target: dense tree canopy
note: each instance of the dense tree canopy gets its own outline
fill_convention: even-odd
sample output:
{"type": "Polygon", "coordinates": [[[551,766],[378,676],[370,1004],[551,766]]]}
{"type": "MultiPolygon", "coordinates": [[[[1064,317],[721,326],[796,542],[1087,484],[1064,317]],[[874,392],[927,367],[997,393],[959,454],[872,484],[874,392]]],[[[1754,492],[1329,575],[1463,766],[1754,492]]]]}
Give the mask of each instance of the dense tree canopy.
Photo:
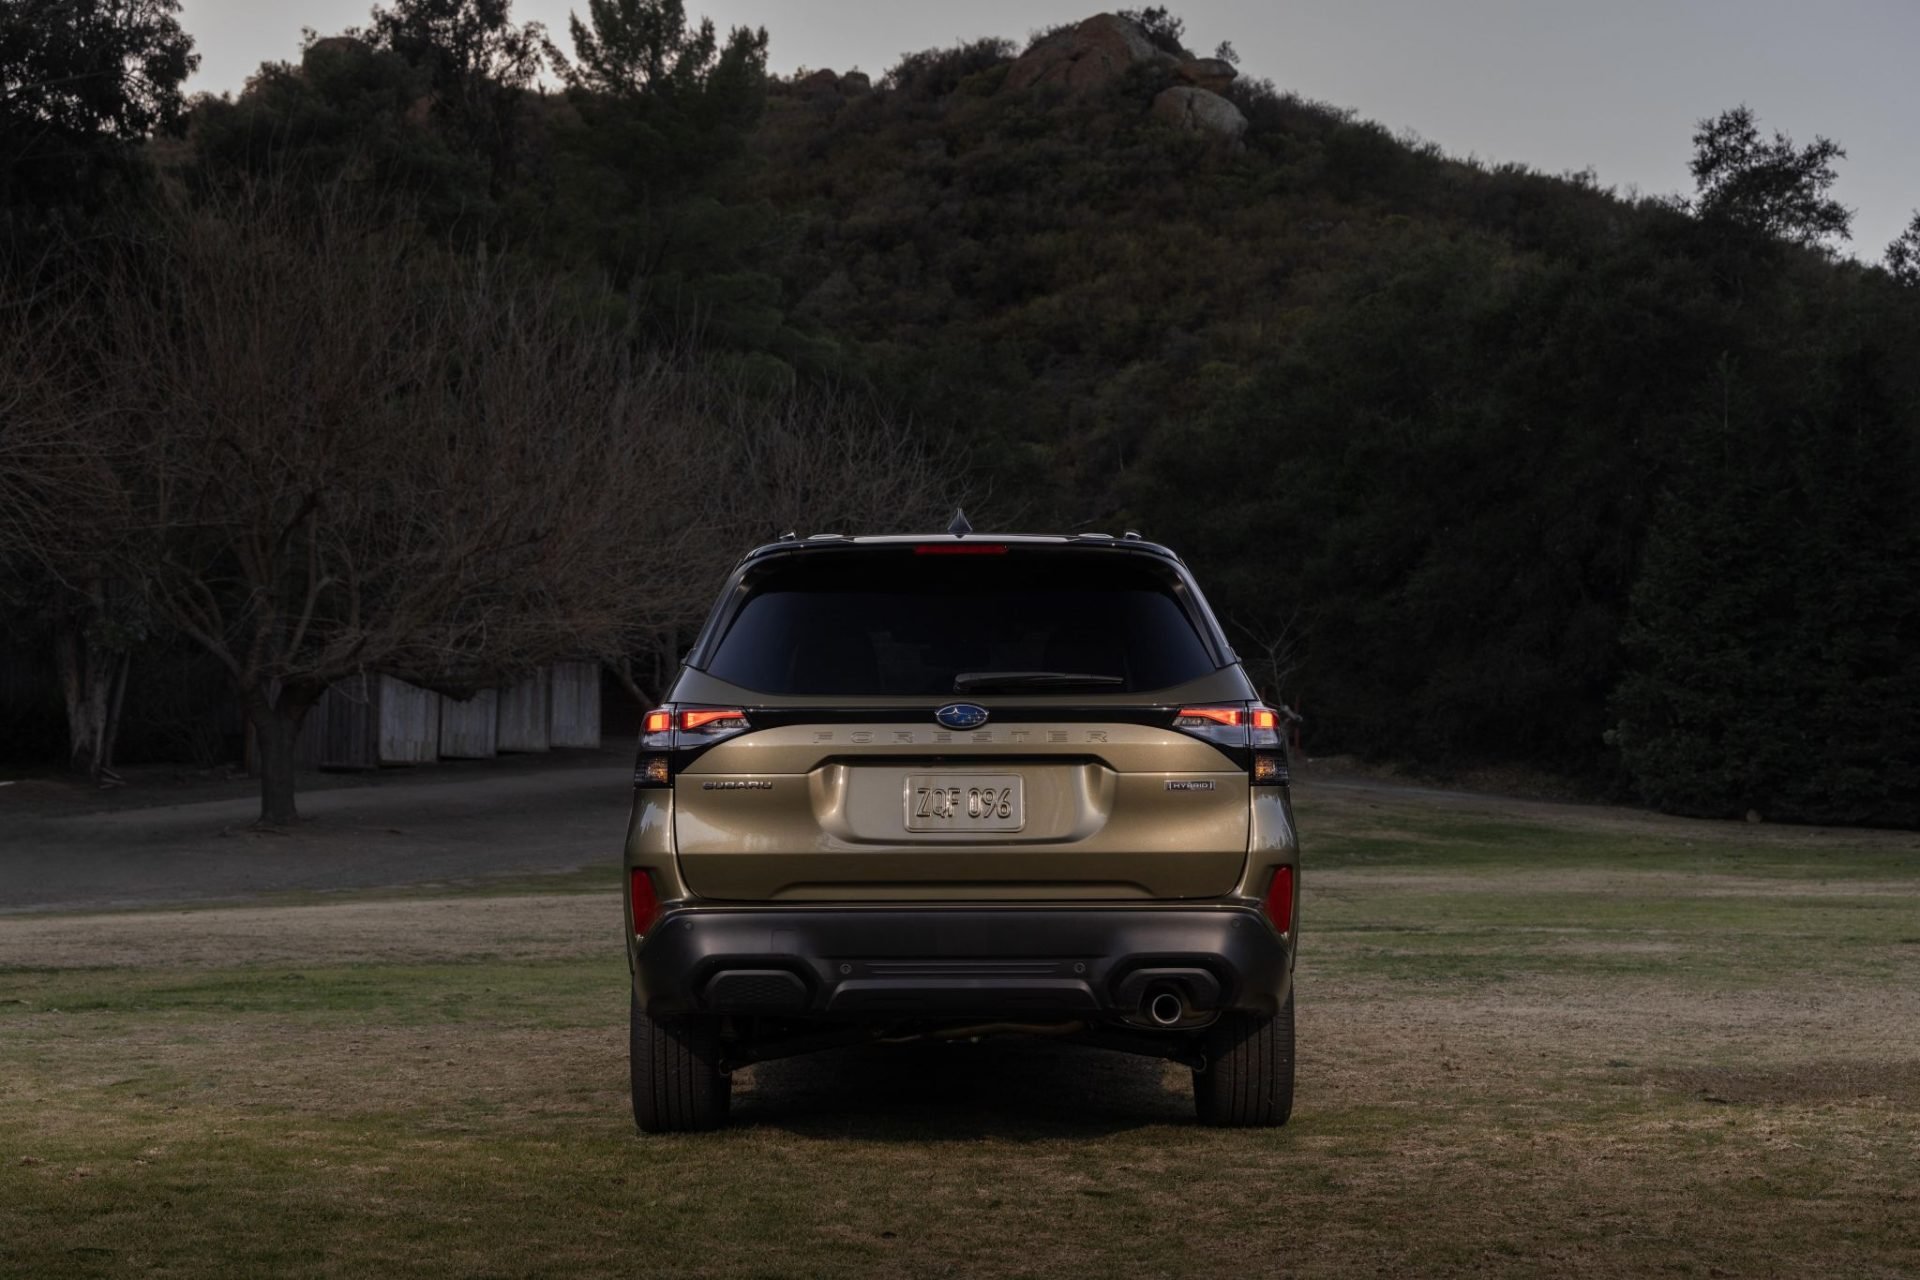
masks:
{"type": "Polygon", "coordinates": [[[1920,212],[1916,212],[1909,224],[1897,238],[1886,248],[1885,260],[1888,271],[1899,283],[1909,286],[1920,286],[1920,212]]]}
{"type": "Polygon", "coordinates": [[[10,0],[0,11],[0,208],[93,206],[124,145],[171,124],[182,108],[181,84],[200,61],[176,18],[178,0],[10,0]]]}
{"type": "Polygon", "coordinates": [[[1744,105],[1702,122],[1694,136],[1696,152],[1690,168],[1698,186],[1697,210],[1703,219],[1729,223],[1808,247],[1848,238],[1852,214],[1829,195],[1838,174],[1833,165],[1847,154],[1840,145],[1821,136],[1805,147],[1797,147],[1785,133],[1776,132],[1770,140],[1762,138],[1754,111],[1744,105]]]}

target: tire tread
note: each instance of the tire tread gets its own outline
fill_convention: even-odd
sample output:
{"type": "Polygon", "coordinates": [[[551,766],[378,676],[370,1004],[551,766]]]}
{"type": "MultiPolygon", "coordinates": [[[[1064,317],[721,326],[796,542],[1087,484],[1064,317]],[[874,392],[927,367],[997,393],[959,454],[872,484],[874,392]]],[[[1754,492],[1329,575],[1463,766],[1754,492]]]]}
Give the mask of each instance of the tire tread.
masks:
{"type": "Polygon", "coordinates": [[[710,1018],[653,1019],[641,1010],[636,996],[632,998],[630,1017],[630,1081],[635,1122],[640,1131],[648,1133],[688,1132],[714,1129],[726,1123],[732,1083],[719,1066],[720,1052],[717,1022],[710,1018]]]}
{"type": "Polygon", "coordinates": [[[1224,1014],[1205,1039],[1206,1065],[1193,1073],[1196,1112],[1203,1123],[1225,1127],[1272,1127],[1286,1124],[1292,1111],[1295,1069],[1294,1002],[1291,994],[1275,1015],[1268,1017],[1237,1012],[1224,1014]]]}

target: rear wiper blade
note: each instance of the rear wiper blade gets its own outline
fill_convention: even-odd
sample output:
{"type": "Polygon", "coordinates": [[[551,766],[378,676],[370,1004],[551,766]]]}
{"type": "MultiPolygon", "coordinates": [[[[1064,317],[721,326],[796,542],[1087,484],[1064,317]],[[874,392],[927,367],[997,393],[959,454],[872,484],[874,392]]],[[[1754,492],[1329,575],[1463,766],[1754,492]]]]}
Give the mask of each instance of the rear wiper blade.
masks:
{"type": "Polygon", "coordinates": [[[996,688],[1012,689],[1033,688],[1071,688],[1116,686],[1125,683],[1122,677],[1092,673],[1040,671],[1005,671],[1001,672],[967,672],[957,674],[953,682],[954,692],[970,692],[996,688]]]}

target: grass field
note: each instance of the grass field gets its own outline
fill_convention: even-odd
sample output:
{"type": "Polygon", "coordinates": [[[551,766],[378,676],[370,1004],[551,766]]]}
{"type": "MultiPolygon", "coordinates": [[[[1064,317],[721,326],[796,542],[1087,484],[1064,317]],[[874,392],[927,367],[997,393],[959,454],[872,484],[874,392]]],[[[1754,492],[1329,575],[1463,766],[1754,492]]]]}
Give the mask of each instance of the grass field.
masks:
{"type": "Polygon", "coordinates": [[[1044,1276],[1465,1274],[1907,1276],[1920,1274],[1920,841],[1910,834],[1813,832],[1680,822],[1609,811],[1309,785],[1297,798],[1307,845],[1300,989],[1301,1079],[1294,1123],[1278,1132],[1219,1132],[1194,1127],[1183,1070],[1056,1044],[1012,1041],[854,1052],[759,1066],[736,1078],[736,1127],[719,1135],[640,1140],[625,1094],[625,983],[613,874],[500,892],[94,916],[0,918],[0,1275],[435,1276],[987,1274],[1044,1276]]]}

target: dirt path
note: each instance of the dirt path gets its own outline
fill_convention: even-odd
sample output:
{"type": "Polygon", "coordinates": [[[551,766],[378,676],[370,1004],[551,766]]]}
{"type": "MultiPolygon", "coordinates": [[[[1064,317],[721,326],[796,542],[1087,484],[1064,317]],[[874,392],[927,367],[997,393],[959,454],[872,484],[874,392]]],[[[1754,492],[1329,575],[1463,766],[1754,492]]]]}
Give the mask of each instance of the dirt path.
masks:
{"type": "Polygon", "coordinates": [[[302,824],[289,834],[269,835],[249,830],[258,808],[252,797],[59,816],[8,814],[0,800],[0,913],[111,909],[145,905],[237,901],[269,894],[364,889],[568,871],[617,863],[630,793],[631,766],[598,755],[571,767],[480,772],[466,778],[383,779],[380,784],[323,791],[301,796],[302,824]]]}

